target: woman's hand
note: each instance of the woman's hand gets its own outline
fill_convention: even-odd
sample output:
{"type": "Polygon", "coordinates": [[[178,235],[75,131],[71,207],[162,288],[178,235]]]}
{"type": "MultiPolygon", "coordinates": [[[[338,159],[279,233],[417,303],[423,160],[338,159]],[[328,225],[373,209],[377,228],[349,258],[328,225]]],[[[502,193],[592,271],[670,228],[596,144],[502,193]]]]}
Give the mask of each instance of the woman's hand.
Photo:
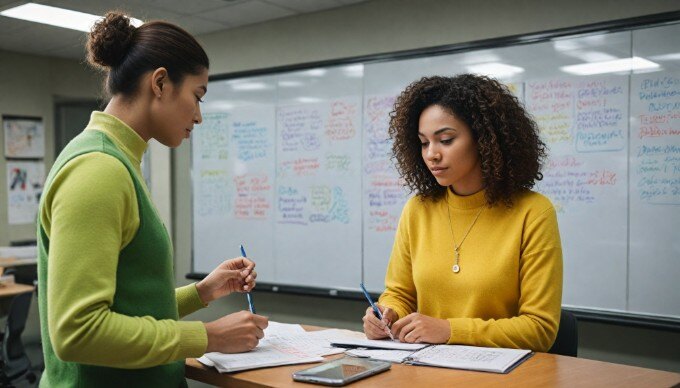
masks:
{"type": "Polygon", "coordinates": [[[372,307],[368,307],[364,316],[362,319],[364,331],[368,339],[378,339],[385,338],[390,336],[390,324],[398,319],[397,314],[390,308],[376,304],[376,305],[383,315],[383,320],[378,319],[375,315],[372,307]]]}
{"type": "Polygon", "coordinates": [[[255,281],[258,274],[254,271],[255,263],[244,257],[240,257],[224,261],[206,277],[195,285],[202,301],[206,304],[234,292],[250,292],[255,286],[255,281]]]}
{"type": "Polygon", "coordinates": [[[399,320],[391,327],[394,334],[401,342],[414,343],[423,343],[438,344],[447,343],[450,337],[450,325],[448,321],[444,319],[439,319],[416,313],[412,313],[407,316],[399,320]]]}
{"type": "Polygon", "coordinates": [[[264,330],[268,325],[268,318],[263,316],[252,314],[246,311],[241,311],[223,317],[219,319],[205,324],[208,340],[207,352],[236,353],[246,352],[255,348],[264,336],[264,330]]]}

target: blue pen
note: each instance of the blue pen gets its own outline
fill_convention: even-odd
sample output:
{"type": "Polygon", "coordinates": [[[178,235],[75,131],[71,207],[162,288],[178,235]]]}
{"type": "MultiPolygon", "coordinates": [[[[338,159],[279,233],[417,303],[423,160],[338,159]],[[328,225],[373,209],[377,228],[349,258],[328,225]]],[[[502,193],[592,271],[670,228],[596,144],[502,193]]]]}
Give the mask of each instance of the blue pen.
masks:
{"type": "MultiPolygon", "coordinates": [[[[383,316],[379,309],[374,303],[372,299],[366,289],[363,283],[360,283],[360,286],[365,296],[372,308],[376,317],[382,321],[383,320],[383,316]]],[[[388,333],[390,337],[390,338],[394,340],[394,338],[391,332],[388,327],[388,333]]]]}
{"type": "MultiPolygon", "coordinates": [[[[252,297],[250,292],[247,292],[246,295],[249,306],[249,309],[252,314],[256,314],[256,311],[253,302],[252,297]]],[[[240,250],[243,257],[247,257],[246,254],[245,250],[243,246],[244,245],[240,245],[240,250]]]]}

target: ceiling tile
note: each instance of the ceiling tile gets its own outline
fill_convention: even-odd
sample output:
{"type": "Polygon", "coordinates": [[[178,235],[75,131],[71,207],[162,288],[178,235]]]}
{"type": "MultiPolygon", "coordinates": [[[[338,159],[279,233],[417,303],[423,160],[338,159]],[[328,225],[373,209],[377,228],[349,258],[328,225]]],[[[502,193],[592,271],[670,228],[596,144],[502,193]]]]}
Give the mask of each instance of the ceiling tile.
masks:
{"type": "Polygon", "coordinates": [[[343,5],[334,0],[262,0],[273,5],[279,6],[282,8],[294,11],[299,13],[314,12],[327,9],[338,7],[343,5]]]}
{"type": "Polygon", "coordinates": [[[198,1],[176,0],[127,0],[128,3],[134,3],[140,6],[157,9],[160,9],[184,15],[192,15],[220,8],[234,4],[240,4],[253,0],[202,0],[198,1]]]}
{"type": "Polygon", "coordinates": [[[17,33],[9,34],[2,39],[1,47],[6,50],[42,55],[46,52],[62,47],[84,47],[86,36],[83,32],[40,24],[31,23],[30,28],[22,29],[17,33]]]}
{"type": "Polygon", "coordinates": [[[293,11],[287,10],[277,6],[256,0],[227,6],[208,12],[198,14],[197,16],[232,26],[238,26],[257,23],[267,20],[270,20],[295,14],[293,11]]]}
{"type": "MultiPolygon", "coordinates": [[[[301,13],[313,12],[359,2],[365,0],[201,0],[197,1],[177,0],[31,0],[38,3],[100,15],[110,10],[120,9],[142,20],[159,19],[177,23],[191,33],[198,35],[243,25],[256,23],[301,13]]],[[[78,59],[83,59],[86,34],[76,31],[33,23],[0,16],[0,49],[42,55],[46,55],[78,59]]],[[[30,0],[0,0],[0,9],[5,9],[28,2],[30,0]]]]}
{"type": "Polygon", "coordinates": [[[174,22],[186,30],[195,35],[199,35],[222,30],[226,29],[230,26],[224,24],[209,20],[196,16],[183,16],[174,21],[174,22]]]}
{"type": "Polygon", "coordinates": [[[0,42],[1,42],[7,37],[6,34],[12,33],[19,30],[30,27],[34,23],[13,18],[6,17],[4,16],[0,16],[0,35],[1,37],[0,42]]]}

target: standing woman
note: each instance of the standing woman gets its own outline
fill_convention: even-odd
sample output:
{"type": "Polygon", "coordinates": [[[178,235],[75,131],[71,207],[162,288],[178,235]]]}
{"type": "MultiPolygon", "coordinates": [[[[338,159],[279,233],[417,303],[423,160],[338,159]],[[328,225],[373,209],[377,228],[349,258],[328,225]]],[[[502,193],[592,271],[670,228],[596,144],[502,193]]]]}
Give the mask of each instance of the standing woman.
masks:
{"type": "Polygon", "coordinates": [[[199,103],[207,91],[209,61],[205,52],[193,37],[177,26],[159,21],[149,22],[135,29],[124,14],[110,12],[93,27],[87,45],[89,62],[107,71],[106,87],[112,98],[103,112],[94,111],[85,130],[66,146],[56,160],[48,176],[40,206],[38,231],[39,249],[39,304],[45,367],[40,386],[53,387],[94,387],[113,386],[175,387],[186,386],[183,360],[212,351],[243,352],[256,346],[267,324],[267,318],[242,311],[209,323],[178,321],[179,317],[189,314],[232,292],[250,291],[255,285],[254,263],[243,257],[224,261],[201,282],[174,289],[173,250],[170,238],[151,200],[140,170],[140,161],[151,137],[170,147],[178,147],[201,119],[199,103]]]}
{"type": "Polygon", "coordinates": [[[546,197],[530,190],[541,177],[541,163],[546,154],[545,144],[540,140],[536,124],[505,86],[487,77],[464,74],[453,77],[428,77],[412,83],[397,99],[390,123],[393,151],[401,176],[416,195],[407,202],[401,216],[386,276],[386,289],[378,302],[384,315],[382,322],[368,309],[363,319],[366,336],[374,339],[387,337],[390,329],[401,341],[531,349],[537,351],[547,351],[555,340],[560,315],[562,287],[562,253],[555,209],[546,197]]]}

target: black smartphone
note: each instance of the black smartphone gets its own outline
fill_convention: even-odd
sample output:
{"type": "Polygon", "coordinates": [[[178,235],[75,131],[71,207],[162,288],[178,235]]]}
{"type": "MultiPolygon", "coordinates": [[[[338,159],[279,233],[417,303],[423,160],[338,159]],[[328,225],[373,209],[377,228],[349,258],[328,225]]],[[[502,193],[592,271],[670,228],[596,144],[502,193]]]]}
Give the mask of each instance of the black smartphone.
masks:
{"type": "Polygon", "coordinates": [[[311,383],[334,386],[342,386],[366,377],[371,376],[386,371],[391,368],[391,363],[360,358],[348,357],[344,357],[316,366],[295,372],[291,375],[295,381],[311,383]]]}

